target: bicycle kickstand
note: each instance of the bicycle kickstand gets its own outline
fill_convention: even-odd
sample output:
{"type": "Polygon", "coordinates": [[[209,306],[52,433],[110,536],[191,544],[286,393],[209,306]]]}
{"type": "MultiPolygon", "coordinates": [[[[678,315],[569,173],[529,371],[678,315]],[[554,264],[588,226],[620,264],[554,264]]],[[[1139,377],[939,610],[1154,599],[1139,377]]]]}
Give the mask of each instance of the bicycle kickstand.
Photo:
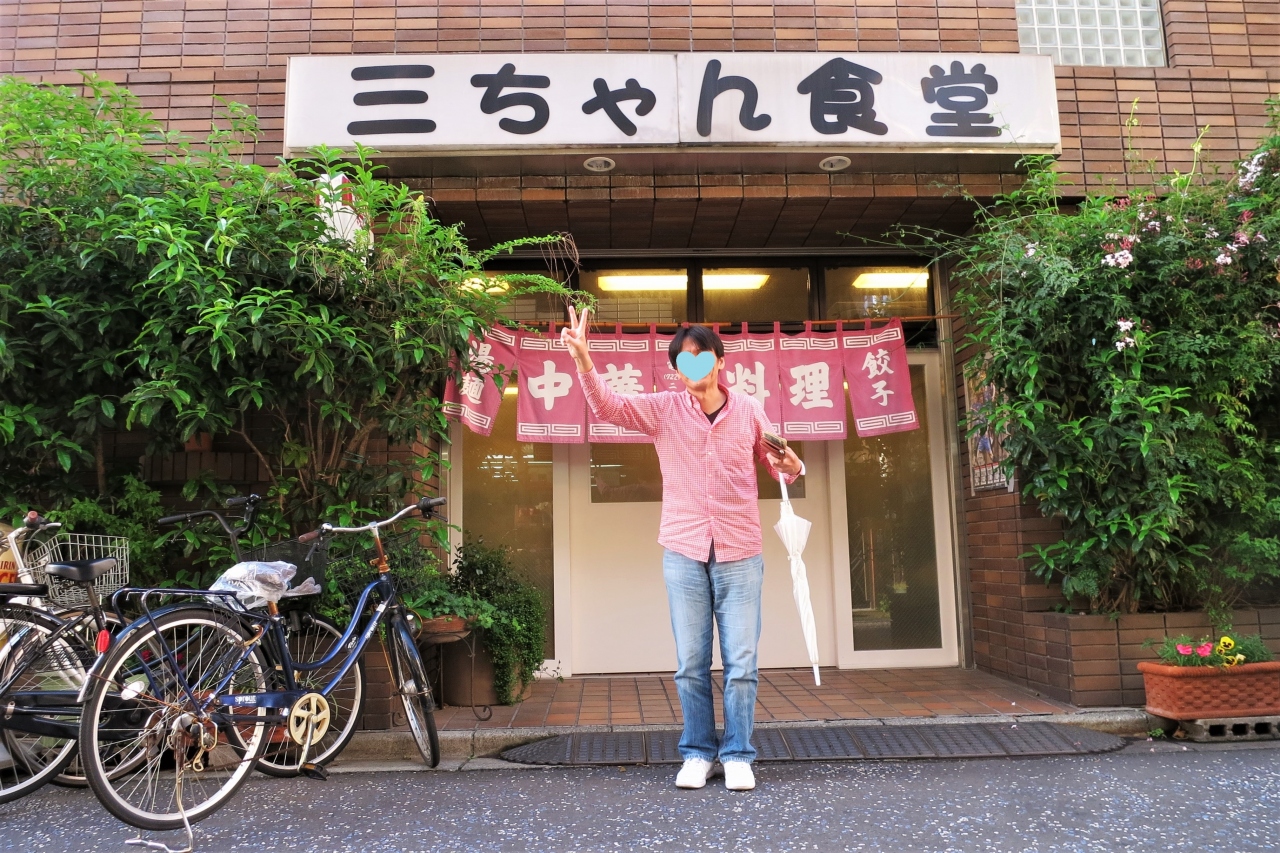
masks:
{"type": "Polygon", "coordinates": [[[182,792],[183,784],[183,767],[185,762],[181,758],[183,751],[178,742],[178,731],[174,735],[175,773],[175,791],[176,801],[186,835],[186,846],[181,848],[171,847],[162,842],[143,839],[140,834],[135,838],[126,840],[125,844],[129,846],[139,846],[147,849],[158,850],[168,853],[194,853],[194,837],[192,828],[185,811],[182,792]]]}

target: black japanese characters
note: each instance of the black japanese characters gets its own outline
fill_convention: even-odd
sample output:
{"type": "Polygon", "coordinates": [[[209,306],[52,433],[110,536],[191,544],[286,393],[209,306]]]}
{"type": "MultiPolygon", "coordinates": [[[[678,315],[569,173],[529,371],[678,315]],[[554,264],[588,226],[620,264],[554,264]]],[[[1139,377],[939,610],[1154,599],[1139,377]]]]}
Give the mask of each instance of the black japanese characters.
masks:
{"type": "Polygon", "coordinates": [[[952,61],[949,74],[938,66],[930,67],[930,76],[921,80],[923,95],[926,102],[935,104],[950,112],[933,113],[929,119],[934,123],[926,128],[926,133],[931,136],[987,137],[1001,136],[1002,128],[991,126],[994,120],[992,114],[980,112],[988,105],[988,94],[997,93],[998,83],[995,77],[986,73],[985,64],[977,63],[967,73],[961,61],[952,61]]]}
{"type": "Polygon", "coordinates": [[[703,137],[711,136],[714,100],[720,95],[732,89],[739,90],[742,94],[742,102],[739,114],[739,123],[748,130],[758,131],[768,127],[771,121],[771,116],[763,113],[755,115],[758,98],[758,89],[749,79],[739,76],[720,77],[721,65],[720,60],[709,60],[706,66],[703,77],[698,105],[696,122],[698,134],[703,137]]]}
{"type": "MultiPolygon", "coordinates": [[[[347,126],[347,132],[352,136],[383,134],[413,134],[434,132],[437,123],[429,119],[388,119],[378,120],[352,121],[347,126]]],[[[382,66],[361,66],[351,69],[352,80],[360,81],[410,79],[425,79],[434,76],[434,68],[429,65],[386,65],[382,66]]],[[[355,106],[374,106],[392,104],[423,104],[429,99],[426,91],[410,89],[362,91],[353,97],[355,106]]]]}
{"type": "Polygon", "coordinates": [[[656,96],[652,91],[643,87],[634,79],[628,79],[624,87],[616,90],[610,90],[605,78],[596,78],[592,83],[596,96],[583,104],[582,109],[584,113],[590,115],[602,109],[615,125],[628,136],[633,136],[637,131],[636,125],[628,118],[619,106],[622,102],[631,100],[638,101],[635,110],[636,116],[643,116],[651,112],[656,103],[656,96]]]}
{"type": "Polygon", "coordinates": [[[888,131],[887,125],[876,120],[873,85],[881,83],[883,78],[879,72],[838,57],[828,61],[801,82],[796,89],[801,94],[810,95],[810,123],[815,130],[824,134],[837,134],[846,132],[850,127],[877,135],[885,135],[888,131]]]}
{"type": "Polygon", "coordinates": [[[529,92],[519,92],[505,95],[501,94],[504,88],[525,88],[544,89],[550,87],[550,78],[540,75],[515,75],[515,64],[507,63],[495,74],[479,74],[471,76],[471,85],[486,90],[481,100],[481,110],[487,115],[514,107],[522,106],[531,108],[533,112],[532,118],[521,120],[502,118],[499,122],[499,127],[507,132],[524,135],[535,133],[545,127],[549,119],[550,111],[547,101],[539,95],[529,92]]]}

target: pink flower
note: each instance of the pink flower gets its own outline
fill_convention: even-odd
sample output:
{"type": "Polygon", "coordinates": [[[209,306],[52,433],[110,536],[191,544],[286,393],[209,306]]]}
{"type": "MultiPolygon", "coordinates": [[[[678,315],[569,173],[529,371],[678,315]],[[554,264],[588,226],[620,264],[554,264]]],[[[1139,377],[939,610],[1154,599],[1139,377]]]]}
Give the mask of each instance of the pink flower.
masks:
{"type": "Polygon", "coordinates": [[[1177,644],[1176,647],[1177,652],[1182,655],[1190,655],[1193,651],[1193,646],[1190,644],[1177,644]]]}
{"type": "Polygon", "coordinates": [[[1213,650],[1213,646],[1212,643],[1205,643],[1196,648],[1196,653],[1201,657],[1207,657],[1211,655],[1213,650]]]}

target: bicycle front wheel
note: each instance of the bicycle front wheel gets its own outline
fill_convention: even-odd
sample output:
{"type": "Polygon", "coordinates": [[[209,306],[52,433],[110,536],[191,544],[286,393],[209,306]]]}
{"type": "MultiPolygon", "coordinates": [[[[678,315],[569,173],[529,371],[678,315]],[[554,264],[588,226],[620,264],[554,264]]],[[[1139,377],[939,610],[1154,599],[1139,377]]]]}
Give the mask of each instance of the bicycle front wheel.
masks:
{"type": "Polygon", "coordinates": [[[422,660],[413,638],[402,618],[396,617],[392,622],[388,637],[392,651],[391,657],[392,673],[415,741],[428,766],[434,768],[439,764],[440,758],[439,740],[433,713],[435,704],[422,660]]]}
{"type": "Polygon", "coordinates": [[[58,633],[63,623],[47,614],[22,605],[0,605],[0,685],[6,685],[0,703],[4,711],[0,724],[0,804],[28,795],[56,776],[75,757],[78,716],[75,700],[94,658],[93,648],[85,646],[73,631],[58,633]]]}
{"type": "Polygon", "coordinates": [[[186,609],[165,614],[124,633],[103,663],[82,710],[80,735],[81,759],[90,787],[108,812],[130,825],[147,830],[181,829],[184,816],[193,823],[206,817],[228,802],[251,772],[264,745],[267,709],[236,703],[231,697],[250,698],[267,690],[267,667],[259,645],[246,643],[248,633],[234,613],[186,609]]]}
{"type": "MultiPolygon", "coordinates": [[[[308,749],[307,761],[323,766],[335,759],[351,740],[363,710],[365,694],[365,674],[362,660],[357,660],[338,682],[332,691],[323,694],[329,708],[328,729],[321,739],[308,749]]],[[[306,612],[296,615],[297,622],[289,626],[287,634],[290,657],[295,663],[321,660],[342,637],[342,632],[329,619],[306,612]]],[[[265,774],[278,777],[291,777],[299,774],[303,747],[290,738],[287,722],[269,728],[267,745],[256,769],[265,774]]],[[[300,689],[320,692],[336,675],[343,661],[341,656],[329,665],[311,670],[294,670],[295,682],[300,689]]]]}

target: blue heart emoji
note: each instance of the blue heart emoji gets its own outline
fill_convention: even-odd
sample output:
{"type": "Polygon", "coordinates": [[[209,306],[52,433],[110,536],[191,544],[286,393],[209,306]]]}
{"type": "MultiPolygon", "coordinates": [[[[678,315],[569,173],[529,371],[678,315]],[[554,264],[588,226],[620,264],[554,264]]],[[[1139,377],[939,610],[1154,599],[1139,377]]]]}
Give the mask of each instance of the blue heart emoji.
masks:
{"type": "Polygon", "coordinates": [[[682,351],[676,358],[677,369],[689,380],[695,382],[699,381],[708,375],[716,364],[717,358],[714,352],[710,351],[701,352],[696,355],[687,351],[682,351]]]}

